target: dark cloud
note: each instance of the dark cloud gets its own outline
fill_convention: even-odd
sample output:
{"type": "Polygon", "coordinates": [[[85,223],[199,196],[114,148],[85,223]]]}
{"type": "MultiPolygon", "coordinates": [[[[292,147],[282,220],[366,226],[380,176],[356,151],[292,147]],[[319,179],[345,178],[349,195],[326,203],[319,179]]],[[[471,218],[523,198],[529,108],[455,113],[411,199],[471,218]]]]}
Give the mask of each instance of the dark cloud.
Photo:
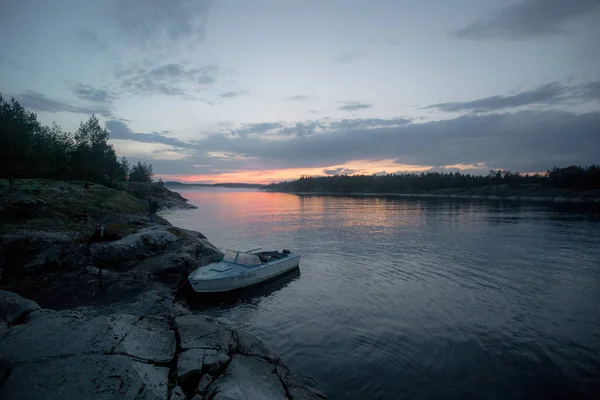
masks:
{"type": "Polygon", "coordinates": [[[296,96],[292,96],[284,98],[284,100],[289,101],[301,101],[306,100],[309,98],[305,95],[294,95],[296,96]]]}
{"type": "Polygon", "coordinates": [[[575,90],[574,93],[575,96],[584,101],[600,101],[600,81],[595,81],[597,82],[592,82],[578,86],[575,90]]]}
{"type": "Polygon", "coordinates": [[[73,93],[80,99],[99,103],[109,103],[116,99],[118,96],[108,90],[93,87],[93,86],[81,84],[77,84],[72,89],[73,93]]]}
{"type": "Polygon", "coordinates": [[[395,159],[402,164],[441,166],[458,164],[483,165],[487,168],[505,168],[523,172],[544,171],[555,166],[598,163],[600,112],[582,114],[554,111],[522,111],[502,114],[471,114],[452,119],[422,123],[398,123],[405,120],[364,120],[369,122],[309,121],[274,129],[277,123],[261,126],[266,130],[297,130],[274,141],[272,135],[260,135],[260,124],[253,125],[254,135],[214,134],[191,143],[177,143],[176,139],[158,134],[134,134],[129,130],[113,133],[112,137],[168,144],[184,149],[189,156],[181,160],[152,160],[156,173],[188,174],[215,173],[210,168],[231,169],[260,169],[306,167],[325,168],[354,160],[372,160],[395,159]],[[314,134],[303,135],[296,132],[307,126],[314,127],[314,134]]]}
{"type": "Polygon", "coordinates": [[[230,91],[220,94],[220,97],[225,98],[233,98],[241,96],[248,94],[248,92],[244,90],[240,90],[242,91],[230,91]]]}
{"type": "Polygon", "coordinates": [[[319,121],[309,121],[307,122],[298,122],[294,124],[279,130],[278,134],[282,135],[291,136],[297,136],[297,137],[310,135],[314,134],[317,130],[324,129],[328,127],[319,121]]]}
{"type": "Polygon", "coordinates": [[[600,113],[578,114],[554,111],[537,112],[523,111],[518,113],[496,114],[472,114],[453,119],[393,127],[341,129],[310,135],[292,137],[288,140],[271,140],[241,137],[235,138],[219,135],[213,135],[199,142],[198,146],[203,149],[241,153],[258,158],[272,168],[297,167],[314,167],[341,164],[350,160],[367,159],[398,159],[399,163],[440,166],[460,163],[467,164],[485,163],[491,168],[507,168],[523,171],[543,171],[555,165],[575,164],[592,164],[598,162],[597,150],[600,146],[600,137],[597,133],[597,128],[600,124],[600,113]]]}
{"type": "Polygon", "coordinates": [[[310,114],[318,114],[322,112],[320,110],[312,109],[310,110],[308,110],[307,113],[310,114]]]}
{"type": "Polygon", "coordinates": [[[369,119],[345,119],[337,121],[332,121],[327,125],[330,129],[337,130],[342,129],[346,130],[363,128],[364,129],[369,129],[383,127],[389,127],[400,126],[405,125],[411,123],[411,119],[400,118],[386,119],[374,118],[369,119]]]}
{"type": "Polygon", "coordinates": [[[357,52],[350,52],[346,53],[343,53],[335,57],[334,61],[337,63],[349,63],[354,61],[362,57],[362,54],[357,52]]]}
{"type": "Polygon", "coordinates": [[[371,108],[372,106],[373,105],[364,103],[356,102],[348,102],[344,105],[337,108],[340,110],[345,111],[355,111],[363,109],[371,108]]]}
{"type": "Polygon", "coordinates": [[[127,124],[119,120],[109,120],[104,123],[106,128],[110,133],[111,140],[112,139],[133,140],[134,141],[146,143],[159,143],[174,146],[180,148],[195,148],[194,144],[183,142],[175,138],[166,136],[162,133],[152,132],[154,133],[136,133],[131,130],[127,124]]]}
{"type": "Polygon", "coordinates": [[[209,65],[193,68],[188,68],[181,64],[175,63],[168,63],[154,66],[150,68],[131,68],[119,70],[115,74],[121,88],[127,92],[140,95],[151,94],[159,94],[183,97],[184,98],[194,98],[190,91],[196,90],[197,91],[202,90],[204,86],[216,82],[219,70],[219,66],[209,65]]]}
{"type": "Polygon", "coordinates": [[[100,104],[91,106],[83,106],[70,104],[62,101],[49,98],[42,94],[32,91],[30,91],[15,97],[24,107],[35,111],[42,112],[56,113],[59,112],[68,112],[87,115],[96,114],[101,115],[107,118],[112,118],[113,115],[111,110],[105,105],[100,104]]]}
{"type": "Polygon", "coordinates": [[[486,112],[535,105],[544,105],[559,104],[600,100],[600,82],[594,82],[571,86],[564,86],[555,82],[537,88],[509,96],[500,96],[498,95],[466,102],[458,102],[438,103],[424,108],[432,108],[448,112],[470,111],[481,112],[486,112]]]}
{"type": "Polygon", "coordinates": [[[510,96],[493,96],[472,101],[466,102],[458,102],[440,103],[432,105],[426,108],[435,108],[444,111],[491,111],[517,107],[535,104],[541,104],[556,103],[560,97],[566,92],[564,87],[555,82],[535,89],[510,96]]]}
{"type": "Polygon", "coordinates": [[[238,128],[227,127],[224,131],[234,136],[245,136],[249,135],[260,136],[268,135],[293,136],[297,137],[311,135],[317,132],[328,132],[340,130],[369,129],[384,127],[391,127],[409,124],[411,120],[402,118],[384,119],[374,118],[372,119],[346,119],[334,121],[324,120],[318,120],[289,123],[276,122],[245,124],[238,128]]]}
{"type": "Polygon", "coordinates": [[[276,129],[282,128],[284,126],[280,123],[276,122],[270,123],[262,123],[246,124],[242,127],[238,129],[232,130],[231,131],[232,134],[240,135],[244,136],[252,134],[263,134],[269,131],[276,129]]]}
{"type": "Polygon", "coordinates": [[[360,170],[350,169],[341,167],[339,168],[329,169],[325,169],[324,168],[323,173],[327,175],[332,175],[336,176],[341,175],[350,175],[362,171],[360,170]]]}
{"type": "Polygon", "coordinates": [[[513,40],[518,40],[551,35],[566,34],[565,25],[572,20],[585,14],[600,10],[600,1],[596,0],[523,0],[519,3],[509,6],[499,10],[488,17],[480,19],[468,26],[455,32],[455,36],[460,38],[478,40],[506,39],[513,40]]]}

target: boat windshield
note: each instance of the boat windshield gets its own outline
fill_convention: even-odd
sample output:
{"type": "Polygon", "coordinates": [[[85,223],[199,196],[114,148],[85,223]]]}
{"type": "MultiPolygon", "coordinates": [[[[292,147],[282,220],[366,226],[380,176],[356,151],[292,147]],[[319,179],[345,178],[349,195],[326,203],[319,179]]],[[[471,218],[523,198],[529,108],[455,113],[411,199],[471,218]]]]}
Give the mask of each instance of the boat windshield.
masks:
{"type": "Polygon", "coordinates": [[[260,259],[258,255],[230,250],[226,250],[223,260],[225,262],[233,263],[245,266],[253,266],[261,264],[260,259]]]}

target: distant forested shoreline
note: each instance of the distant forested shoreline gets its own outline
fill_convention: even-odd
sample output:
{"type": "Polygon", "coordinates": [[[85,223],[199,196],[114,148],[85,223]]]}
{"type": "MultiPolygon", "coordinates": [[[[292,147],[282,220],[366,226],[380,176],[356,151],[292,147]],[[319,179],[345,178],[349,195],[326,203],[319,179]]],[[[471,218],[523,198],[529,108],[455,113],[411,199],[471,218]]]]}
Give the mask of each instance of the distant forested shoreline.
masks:
{"type": "Polygon", "coordinates": [[[11,188],[15,179],[80,180],[103,184],[126,181],[152,182],[152,165],[140,162],[131,166],[125,157],[118,159],[112,145],[108,144],[109,132],[101,126],[97,117],[93,115],[73,133],[63,131],[55,122],[50,127],[42,125],[38,120],[35,113],[28,111],[13,98],[8,101],[0,95],[0,177],[8,179],[11,188]]]}
{"type": "Polygon", "coordinates": [[[412,194],[488,196],[578,197],[600,198],[600,167],[595,165],[584,167],[574,165],[562,168],[554,168],[543,174],[523,174],[506,170],[493,170],[487,175],[462,174],[458,172],[429,172],[417,174],[411,173],[379,175],[350,175],[319,177],[302,177],[298,180],[275,183],[266,186],[264,190],[277,192],[300,193],[347,194],[412,194]]]}
{"type": "Polygon", "coordinates": [[[267,186],[264,184],[240,183],[231,182],[233,183],[215,183],[211,184],[203,183],[186,183],[175,181],[167,181],[163,183],[167,187],[174,187],[172,188],[183,187],[185,188],[190,187],[210,187],[233,188],[261,189],[267,186]]]}

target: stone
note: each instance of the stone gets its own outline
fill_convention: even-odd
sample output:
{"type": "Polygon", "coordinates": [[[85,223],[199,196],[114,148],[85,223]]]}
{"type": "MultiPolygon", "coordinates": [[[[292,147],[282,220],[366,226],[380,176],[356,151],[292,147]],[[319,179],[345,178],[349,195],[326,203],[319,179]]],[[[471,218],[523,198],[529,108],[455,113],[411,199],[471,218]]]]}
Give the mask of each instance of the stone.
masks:
{"type": "Polygon", "coordinates": [[[180,386],[176,386],[173,390],[169,398],[171,400],[186,400],[186,397],[181,387],[180,386]]]}
{"type": "Polygon", "coordinates": [[[197,387],[197,391],[200,395],[204,396],[207,393],[209,385],[211,384],[213,379],[212,378],[209,374],[203,374],[199,382],[197,387]]]}
{"type": "Polygon", "coordinates": [[[264,360],[252,357],[236,355],[229,364],[226,371],[222,376],[218,378],[209,386],[208,393],[216,393],[212,400],[257,400],[286,399],[286,393],[284,388],[281,383],[273,365],[264,360]]]}
{"type": "Polygon", "coordinates": [[[229,362],[230,358],[227,353],[219,350],[211,349],[190,349],[179,354],[177,358],[177,378],[178,382],[182,387],[189,388],[196,386],[198,381],[203,373],[216,373],[224,367],[229,362]]]}
{"type": "Polygon", "coordinates": [[[41,308],[37,303],[31,300],[23,298],[20,296],[12,292],[0,290],[0,320],[7,327],[24,320],[27,316],[30,313],[41,308]]]}
{"type": "Polygon", "coordinates": [[[255,336],[243,330],[236,330],[234,338],[237,338],[237,347],[236,352],[240,354],[251,356],[257,356],[268,359],[272,363],[276,364],[279,362],[279,358],[272,349],[262,342],[255,336]]]}

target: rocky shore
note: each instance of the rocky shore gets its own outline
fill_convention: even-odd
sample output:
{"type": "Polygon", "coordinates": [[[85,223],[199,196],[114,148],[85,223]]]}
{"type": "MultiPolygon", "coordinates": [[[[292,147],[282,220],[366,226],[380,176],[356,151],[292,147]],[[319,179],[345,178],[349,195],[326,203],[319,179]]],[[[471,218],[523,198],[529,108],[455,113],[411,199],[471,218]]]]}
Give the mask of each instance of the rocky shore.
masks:
{"type": "Polygon", "coordinates": [[[126,184],[115,188],[71,182],[21,180],[12,191],[1,185],[0,229],[0,398],[5,399],[241,399],[313,399],[325,397],[300,381],[268,347],[250,334],[222,324],[208,317],[195,314],[177,299],[178,290],[184,285],[186,276],[197,267],[207,264],[221,254],[201,233],[174,227],[165,220],[148,213],[148,202],[153,201],[161,208],[190,207],[182,197],[155,184],[126,184]]]}

